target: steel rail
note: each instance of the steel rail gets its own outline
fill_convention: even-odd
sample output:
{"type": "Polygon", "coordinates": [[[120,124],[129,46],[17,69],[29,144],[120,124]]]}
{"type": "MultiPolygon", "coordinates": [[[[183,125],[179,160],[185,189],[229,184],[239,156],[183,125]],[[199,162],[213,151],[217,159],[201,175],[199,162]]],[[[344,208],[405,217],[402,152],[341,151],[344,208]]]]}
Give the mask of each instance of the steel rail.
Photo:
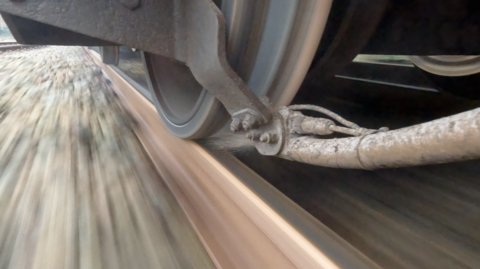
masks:
{"type": "Polygon", "coordinates": [[[375,264],[326,227],[233,157],[225,156],[217,158],[194,142],[175,137],[164,127],[152,104],[113,69],[101,62],[99,55],[91,50],[87,50],[94,60],[104,71],[111,81],[124,105],[138,121],[137,135],[150,156],[158,171],[181,205],[202,242],[218,268],[379,268],[375,264]]]}

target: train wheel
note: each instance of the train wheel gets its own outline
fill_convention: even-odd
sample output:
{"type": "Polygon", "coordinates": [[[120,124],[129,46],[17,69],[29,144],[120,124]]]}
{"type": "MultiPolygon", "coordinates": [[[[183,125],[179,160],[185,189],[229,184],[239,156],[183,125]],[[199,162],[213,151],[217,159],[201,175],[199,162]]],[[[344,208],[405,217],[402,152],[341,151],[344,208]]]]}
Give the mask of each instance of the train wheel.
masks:
{"type": "Polygon", "coordinates": [[[480,92],[478,88],[480,81],[480,56],[410,56],[410,59],[414,65],[423,70],[425,75],[435,84],[441,89],[461,97],[469,99],[480,99],[480,92]]]}
{"type": "MultiPolygon", "coordinates": [[[[222,0],[220,6],[227,23],[227,57],[231,66],[258,96],[268,96],[272,104],[276,106],[286,105],[292,100],[304,78],[317,48],[330,10],[331,0],[323,1],[288,1],[222,0]]],[[[188,67],[182,63],[145,52],[143,55],[149,78],[149,88],[159,115],[171,133],[179,137],[193,139],[209,136],[223,126],[229,117],[221,104],[197,83],[188,67]]]]}

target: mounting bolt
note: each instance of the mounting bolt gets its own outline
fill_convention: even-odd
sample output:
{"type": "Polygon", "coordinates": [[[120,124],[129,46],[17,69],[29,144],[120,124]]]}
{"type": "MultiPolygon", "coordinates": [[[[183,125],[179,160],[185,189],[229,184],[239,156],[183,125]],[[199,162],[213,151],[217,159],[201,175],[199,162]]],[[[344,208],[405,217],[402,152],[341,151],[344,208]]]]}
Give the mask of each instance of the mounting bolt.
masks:
{"type": "Polygon", "coordinates": [[[234,118],[230,126],[230,130],[235,133],[236,131],[237,133],[240,129],[241,125],[240,119],[236,118],[234,118]]]}
{"type": "Polygon", "coordinates": [[[277,137],[275,133],[270,132],[266,132],[260,136],[260,141],[264,143],[275,143],[277,139],[277,137]]]}
{"type": "Polygon", "coordinates": [[[140,0],[120,0],[121,3],[126,7],[131,10],[139,6],[140,2],[140,0]]]}
{"type": "Polygon", "coordinates": [[[250,114],[247,114],[244,119],[242,125],[243,129],[247,131],[251,130],[254,126],[256,124],[256,120],[255,117],[250,114]]]}

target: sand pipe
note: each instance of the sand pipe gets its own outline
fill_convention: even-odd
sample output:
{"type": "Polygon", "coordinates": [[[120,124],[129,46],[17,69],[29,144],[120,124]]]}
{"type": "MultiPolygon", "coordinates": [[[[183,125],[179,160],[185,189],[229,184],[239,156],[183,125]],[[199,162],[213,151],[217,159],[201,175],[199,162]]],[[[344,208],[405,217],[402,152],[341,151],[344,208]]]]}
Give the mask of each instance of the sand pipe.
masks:
{"type": "Polygon", "coordinates": [[[312,137],[290,137],[278,156],[288,159],[314,165],[337,168],[366,169],[370,170],[384,168],[390,168],[454,162],[480,158],[480,107],[473,110],[425,123],[387,132],[381,132],[357,137],[334,139],[320,139],[312,137]]]}

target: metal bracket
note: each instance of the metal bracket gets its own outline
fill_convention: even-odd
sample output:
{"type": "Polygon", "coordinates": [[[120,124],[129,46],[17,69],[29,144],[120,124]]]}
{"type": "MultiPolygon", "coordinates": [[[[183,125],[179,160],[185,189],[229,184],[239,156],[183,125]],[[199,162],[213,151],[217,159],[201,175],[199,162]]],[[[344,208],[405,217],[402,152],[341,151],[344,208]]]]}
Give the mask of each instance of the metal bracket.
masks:
{"type": "Polygon", "coordinates": [[[126,45],[185,63],[190,69],[196,80],[222,103],[241,128],[243,125],[251,127],[267,123],[271,117],[271,112],[248,87],[229,65],[226,58],[226,41],[225,32],[226,24],[223,15],[212,0],[142,0],[141,5],[132,10],[125,8],[121,1],[115,0],[100,0],[96,1],[68,0],[59,2],[55,0],[31,1],[20,2],[0,1],[0,11],[26,18],[118,44],[126,45]]]}
{"type": "Polygon", "coordinates": [[[119,47],[117,46],[103,46],[101,47],[100,48],[100,53],[102,60],[103,63],[106,64],[114,65],[118,65],[119,59],[119,47]]]}
{"type": "Polygon", "coordinates": [[[253,140],[256,148],[260,154],[268,156],[273,156],[279,154],[283,148],[285,141],[285,137],[287,137],[285,123],[286,121],[280,113],[274,113],[272,119],[269,123],[247,133],[247,138],[253,140]]]}
{"type": "MultiPolygon", "coordinates": [[[[200,84],[218,99],[225,107],[234,119],[239,117],[243,112],[241,111],[247,111],[244,117],[242,126],[254,125],[267,123],[271,117],[271,112],[249,88],[230,66],[226,58],[226,41],[225,32],[226,24],[222,13],[211,0],[190,0],[188,6],[188,39],[189,57],[188,64],[194,76],[200,84]]],[[[248,131],[248,127],[243,129],[248,131]]]]}

